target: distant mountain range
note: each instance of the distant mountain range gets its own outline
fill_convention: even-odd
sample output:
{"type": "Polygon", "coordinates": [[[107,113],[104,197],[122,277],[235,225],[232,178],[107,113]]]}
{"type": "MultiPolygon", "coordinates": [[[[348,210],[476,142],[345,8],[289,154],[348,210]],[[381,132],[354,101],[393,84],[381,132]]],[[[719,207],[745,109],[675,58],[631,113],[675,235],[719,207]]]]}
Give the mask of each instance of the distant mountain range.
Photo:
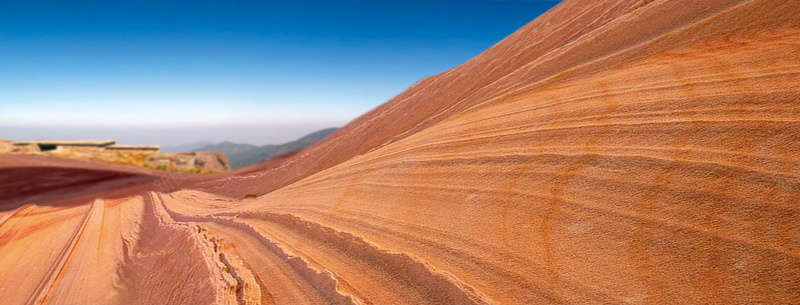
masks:
{"type": "Polygon", "coordinates": [[[278,145],[271,144],[262,146],[257,146],[249,144],[240,144],[226,141],[216,144],[207,145],[193,149],[193,151],[199,151],[225,153],[228,156],[230,164],[233,169],[260,162],[265,159],[271,158],[295,152],[313,144],[329,135],[339,128],[329,128],[314,132],[294,141],[278,145]]]}
{"type": "Polygon", "coordinates": [[[196,151],[199,148],[214,144],[213,142],[209,141],[201,141],[199,142],[179,145],[173,146],[163,146],[161,149],[162,152],[169,153],[176,153],[196,151]]]}

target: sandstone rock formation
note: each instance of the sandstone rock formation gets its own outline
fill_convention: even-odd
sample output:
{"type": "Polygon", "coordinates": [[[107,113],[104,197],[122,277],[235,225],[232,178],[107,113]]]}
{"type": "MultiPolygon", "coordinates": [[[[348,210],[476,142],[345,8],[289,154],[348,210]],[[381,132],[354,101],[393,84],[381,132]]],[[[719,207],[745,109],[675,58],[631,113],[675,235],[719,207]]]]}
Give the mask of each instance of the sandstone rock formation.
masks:
{"type": "Polygon", "coordinates": [[[226,154],[207,152],[190,152],[188,153],[166,154],[153,155],[147,156],[146,161],[150,166],[178,169],[187,171],[190,170],[196,170],[204,172],[226,172],[231,169],[226,154]]]}
{"type": "Polygon", "coordinates": [[[183,180],[175,188],[159,191],[146,184],[111,197],[105,193],[0,212],[0,297],[5,303],[240,304],[791,304],[800,303],[800,71],[800,2],[791,0],[595,1],[567,0],[464,65],[422,81],[318,143],[294,155],[250,171],[183,180]]]}
{"type": "Polygon", "coordinates": [[[191,152],[187,153],[179,153],[174,155],[174,158],[177,165],[192,168],[196,168],[204,171],[223,172],[230,170],[230,165],[228,158],[225,154],[209,152],[191,152]]]}
{"type": "Polygon", "coordinates": [[[3,153],[9,153],[30,154],[37,154],[41,153],[41,149],[38,145],[31,143],[15,143],[11,142],[13,143],[3,145],[6,146],[8,150],[4,149],[3,153]]]}
{"type": "Polygon", "coordinates": [[[4,140],[0,139],[0,153],[9,153],[12,151],[13,147],[13,143],[12,141],[4,140]]]}
{"type": "Polygon", "coordinates": [[[5,153],[48,156],[83,160],[100,161],[111,163],[147,167],[153,167],[164,170],[176,170],[195,173],[207,173],[226,172],[231,169],[227,156],[221,153],[205,152],[197,152],[173,154],[159,153],[160,146],[154,145],[116,145],[114,140],[93,141],[89,140],[61,140],[16,142],[0,140],[0,153],[5,153]]]}

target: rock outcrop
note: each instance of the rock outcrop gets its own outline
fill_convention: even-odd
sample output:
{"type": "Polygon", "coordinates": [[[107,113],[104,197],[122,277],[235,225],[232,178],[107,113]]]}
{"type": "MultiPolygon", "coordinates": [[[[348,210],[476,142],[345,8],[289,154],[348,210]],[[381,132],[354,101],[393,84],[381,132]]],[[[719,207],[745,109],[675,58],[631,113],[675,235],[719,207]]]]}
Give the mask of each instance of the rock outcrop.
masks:
{"type": "Polygon", "coordinates": [[[12,141],[4,140],[0,139],[0,153],[11,153],[13,149],[13,143],[12,141]]]}
{"type": "Polygon", "coordinates": [[[216,173],[230,171],[231,167],[227,156],[221,153],[205,152],[197,152],[170,154],[159,152],[160,146],[150,145],[116,145],[114,140],[98,141],[40,141],[18,142],[0,140],[0,153],[35,155],[48,156],[95,161],[154,168],[164,170],[175,170],[194,173],[216,173]]]}
{"type": "Polygon", "coordinates": [[[187,171],[197,170],[203,172],[225,172],[230,171],[230,166],[226,154],[207,152],[190,152],[188,153],[166,154],[151,155],[146,158],[147,163],[158,168],[162,167],[187,171]]]}
{"type": "Polygon", "coordinates": [[[230,166],[227,155],[221,153],[205,152],[191,152],[187,153],[179,153],[174,155],[174,161],[177,166],[182,167],[196,168],[207,172],[211,171],[216,172],[225,172],[230,170],[230,166]]]}

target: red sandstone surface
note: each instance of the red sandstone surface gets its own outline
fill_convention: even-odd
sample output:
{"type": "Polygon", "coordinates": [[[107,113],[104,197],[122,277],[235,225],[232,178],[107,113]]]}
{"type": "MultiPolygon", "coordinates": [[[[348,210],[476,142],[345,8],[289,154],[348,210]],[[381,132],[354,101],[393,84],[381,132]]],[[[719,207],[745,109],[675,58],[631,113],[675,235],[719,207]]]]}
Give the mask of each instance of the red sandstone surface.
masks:
{"type": "Polygon", "coordinates": [[[458,67],[422,81],[314,145],[294,155],[225,174],[161,178],[157,172],[76,161],[0,156],[0,187],[0,300],[5,304],[702,304],[800,304],[800,91],[800,2],[791,0],[623,1],[571,1],[562,3],[485,52],[458,67]]]}

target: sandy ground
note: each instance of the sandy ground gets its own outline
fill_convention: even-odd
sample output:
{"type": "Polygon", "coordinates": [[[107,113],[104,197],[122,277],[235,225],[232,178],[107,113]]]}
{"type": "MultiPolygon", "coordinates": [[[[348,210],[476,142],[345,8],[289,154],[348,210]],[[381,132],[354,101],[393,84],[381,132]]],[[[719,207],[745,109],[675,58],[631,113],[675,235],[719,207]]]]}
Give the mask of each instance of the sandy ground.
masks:
{"type": "Polygon", "coordinates": [[[9,304],[697,304],[800,304],[800,103],[800,2],[790,0],[632,1],[569,1],[561,4],[465,64],[422,81],[318,143],[294,155],[227,174],[164,178],[162,173],[59,160],[0,158],[0,272],[0,299],[9,304]]]}

